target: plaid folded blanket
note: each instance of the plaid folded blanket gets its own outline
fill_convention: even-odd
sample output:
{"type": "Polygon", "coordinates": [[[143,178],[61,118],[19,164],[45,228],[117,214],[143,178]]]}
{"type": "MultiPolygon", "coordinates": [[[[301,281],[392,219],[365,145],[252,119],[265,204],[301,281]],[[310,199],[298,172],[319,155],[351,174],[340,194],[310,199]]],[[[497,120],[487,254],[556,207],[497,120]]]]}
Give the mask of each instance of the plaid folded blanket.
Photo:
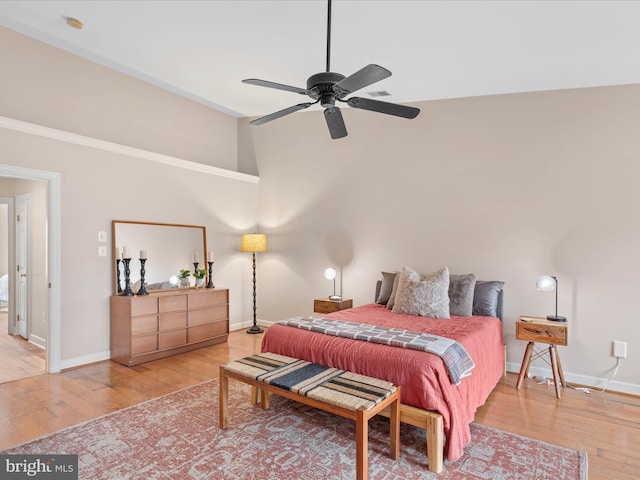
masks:
{"type": "Polygon", "coordinates": [[[365,341],[427,352],[440,356],[443,361],[448,374],[453,384],[459,385],[461,378],[471,375],[471,371],[475,366],[474,362],[461,344],[454,340],[432,334],[416,332],[403,329],[356,323],[316,317],[294,317],[278,322],[279,324],[335,336],[357,340],[365,341]]]}

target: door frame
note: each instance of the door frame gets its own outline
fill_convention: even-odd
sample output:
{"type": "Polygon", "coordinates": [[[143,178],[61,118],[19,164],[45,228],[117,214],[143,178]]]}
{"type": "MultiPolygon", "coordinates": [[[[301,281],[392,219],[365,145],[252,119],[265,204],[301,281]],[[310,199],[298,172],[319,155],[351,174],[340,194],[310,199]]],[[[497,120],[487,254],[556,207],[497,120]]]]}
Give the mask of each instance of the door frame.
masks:
{"type": "Polygon", "coordinates": [[[0,332],[0,334],[6,333],[11,334],[15,333],[14,295],[14,284],[16,266],[15,265],[14,244],[15,240],[14,227],[15,227],[14,216],[14,201],[13,197],[0,197],[0,204],[7,205],[7,239],[8,251],[7,266],[10,278],[8,284],[8,307],[7,311],[8,315],[8,332],[0,332]]]}
{"type": "Polygon", "coordinates": [[[46,373],[56,373],[60,371],[61,324],[61,177],[60,173],[15,166],[0,164],[0,176],[30,180],[43,181],[47,183],[47,244],[46,277],[48,281],[48,315],[46,349],[46,373]]]}

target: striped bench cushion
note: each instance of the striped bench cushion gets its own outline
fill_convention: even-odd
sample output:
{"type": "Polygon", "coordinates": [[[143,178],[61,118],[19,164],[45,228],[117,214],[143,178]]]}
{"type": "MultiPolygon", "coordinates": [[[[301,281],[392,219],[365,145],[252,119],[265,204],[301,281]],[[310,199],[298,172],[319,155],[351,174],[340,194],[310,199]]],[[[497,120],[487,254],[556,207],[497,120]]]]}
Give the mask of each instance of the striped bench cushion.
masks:
{"type": "Polygon", "coordinates": [[[360,409],[369,410],[395,392],[396,388],[392,383],[339,369],[328,367],[273,353],[261,353],[230,362],[224,366],[225,370],[311,398],[353,411],[360,409]]]}

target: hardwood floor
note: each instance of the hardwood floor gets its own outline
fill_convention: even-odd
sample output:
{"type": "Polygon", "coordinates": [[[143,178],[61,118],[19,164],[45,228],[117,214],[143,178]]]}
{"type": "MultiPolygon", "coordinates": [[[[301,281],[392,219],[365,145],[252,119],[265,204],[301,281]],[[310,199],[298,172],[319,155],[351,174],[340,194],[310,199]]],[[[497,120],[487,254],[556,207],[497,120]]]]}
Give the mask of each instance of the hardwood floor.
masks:
{"type": "MultiPolygon", "coordinates": [[[[110,361],[101,362],[51,375],[41,375],[0,385],[0,450],[77,423],[192,385],[217,377],[219,364],[260,351],[262,335],[247,335],[243,330],[231,333],[228,343],[210,347],[129,368],[110,361]]],[[[521,391],[515,390],[516,374],[507,374],[476,414],[476,422],[536,439],[588,452],[589,461],[589,478],[593,480],[610,479],[621,480],[638,478],[640,466],[640,398],[607,392],[586,394],[576,390],[564,389],[562,399],[556,399],[553,387],[526,380],[521,391]]]]}
{"type": "Polygon", "coordinates": [[[45,373],[45,350],[31,343],[19,336],[11,335],[7,334],[8,328],[8,313],[5,311],[0,311],[0,384],[3,383],[45,373]]]}

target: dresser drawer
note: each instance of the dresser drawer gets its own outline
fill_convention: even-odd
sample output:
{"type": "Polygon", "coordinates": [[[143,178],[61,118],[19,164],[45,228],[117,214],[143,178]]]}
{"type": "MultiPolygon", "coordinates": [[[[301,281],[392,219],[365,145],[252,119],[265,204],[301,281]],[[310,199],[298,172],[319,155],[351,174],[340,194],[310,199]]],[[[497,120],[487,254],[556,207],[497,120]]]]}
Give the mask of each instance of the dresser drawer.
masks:
{"type": "Polygon", "coordinates": [[[159,313],[167,312],[171,312],[183,310],[187,309],[187,295],[175,295],[169,296],[159,297],[159,313]]]}
{"type": "Polygon", "coordinates": [[[188,326],[200,325],[203,324],[222,320],[226,320],[228,316],[227,311],[227,305],[223,306],[219,306],[210,308],[205,308],[188,312],[188,326]]]}
{"type": "Polygon", "coordinates": [[[226,334],[228,333],[227,322],[217,322],[204,325],[193,327],[188,328],[188,343],[191,343],[205,340],[211,338],[226,334]]]}
{"type": "Polygon", "coordinates": [[[158,297],[137,297],[137,296],[131,299],[131,315],[135,317],[136,316],[155,314],[158,313],[158,297]]]}
{"type": "Polygon", "coordinates": [[[143,316],[132,318],[131,323],[131,334],[135,336],[145,334],[152,333],[156,333],[158,330],[158,319],[156,314],[151,316],[143,316]]]}
{"type": "Polygon", "coordinates": [[[208,291],[202,291],[198,293],[193,293],[189,295],[188,304],[188,308],[192,309],[212,306],[215,305],[223,305],[228,303],[228,290],[210,290],[208,291]]]}
{"type": "Polygon", "coordinates": [[[158,336],[158,347],[160,350],[178,346],[183,346],[186,342],[186,329],[173,331],[161,333],[158,336]]]}
{"type": "Polygon", "coordinates": [[[187,316],[186,312],[182,311],[181,312],[165,313],[159,315],[159,331],[164,331],[182,328],[185,328],[187,324],[187,316]]]}
{"type": "Polygon", "coordinates": [[[131,351],[132,355],[138,355],[144,353],[151,352],[157,350],[157,334],[152,334],[154,335],[149,335],[134,337],[131,338],[131,351]]]}

